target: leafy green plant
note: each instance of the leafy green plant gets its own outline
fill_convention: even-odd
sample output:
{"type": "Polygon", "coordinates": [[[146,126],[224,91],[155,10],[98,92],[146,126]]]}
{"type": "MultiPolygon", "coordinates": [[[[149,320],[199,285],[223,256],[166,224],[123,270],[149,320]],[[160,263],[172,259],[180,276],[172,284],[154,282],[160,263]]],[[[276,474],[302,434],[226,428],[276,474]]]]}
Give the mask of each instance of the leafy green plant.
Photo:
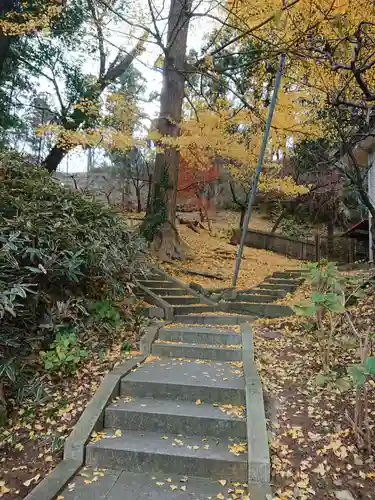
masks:
{"type": "Polygon", "coordinates": [[[117,305],[111,300],[101,300],[99,301],[94,301],[91,306],[90,310],[96,320],[109,326],[112,328],[117,328],[121,326],[123,322],[120,312],[117,305]]]}
{"type": "Polygon", "coordinates": [[[42,351],[39,353],[44,365],[45,369],[50,372],[55,372],[60,371],[68,373],[75,373],[78,365],[80,361],[88,356],[88,352],[85,350],[80,348],[77,341],[76,330],[70,327],[65,327],[60,329],[50,347],[49,351],[42,351]]]}
{"type": "Polygon", "coordinates": [[[353,419],[346,410],[346,416],[351,424],[358,441],[359,446],[365,446],[370,454],[372,453],[372,445],[371,430],[368,403],[368,386],[370,381],[374,387],[375,373],[375,356],[369,356],[371,341],[375,338],[375,334],[369,331],[359,332],[349,318],[350,325],[353,333],[359,341],[359,349],[360,363],[352,365],[347,368],[348,373],[352,380],[356,391],[355,406],[353,419]]]}
{"type": "MultiPolygon", "coordinates": [[[[54,333],[63,324],[78,324],[88,318],[84,311],[78,311],[77,305],[87,300],[100,300],[122,296],[127,289],[135,270],[141,267],[137,259],[145,244],[144,240],[128,226],[124,217],[109,206],[63,186],[44,169],[30,164],[19,156],[3,154],[0,159],[0,358],[5,363],[15,358],[16,377],[9,378],[9,369],[2,368],[0,376],[0,386],[3,397],[10,405],[19,389],[17,381],[21,373],[27,373],[32,388],[33,375],[29,378],[29,370],[35,370],[35,353],[46,349],[54,339],[54,333]]],[[[110,315],[107,320],[116,324],[118,315],[110,315]]]]}
{"type": "Polygon", "coordinates": [[[341,315],[346,312],[345,304],[344,281],[334,264],[329,262],[313,263],[310,266],[307,278],[311,283],[313,291],[310,300],[295,305],[294,310],[297,315],[308,317],[310,319],[305,328],[315,337],[320,349],[322,366],[324,374],[329,373],[330,369],[332,344],[336,325],[335,315],[341,315]]]}

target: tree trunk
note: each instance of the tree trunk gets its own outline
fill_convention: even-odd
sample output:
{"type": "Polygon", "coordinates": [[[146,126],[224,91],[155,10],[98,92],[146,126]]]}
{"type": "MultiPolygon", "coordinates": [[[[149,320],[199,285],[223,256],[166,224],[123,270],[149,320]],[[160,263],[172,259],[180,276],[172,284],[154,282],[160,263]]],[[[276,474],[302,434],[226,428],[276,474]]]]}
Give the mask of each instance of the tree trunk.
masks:
{"type": "Polygon", "coordinates": [[[49,171],[47,172],[53,173],[61,162],[68,152],[67,150],[56,145],[54,146],[53,146],[48,155],[43,162],[43,166],[49,171]]]}
{"type": "Polygon", "coordinates": [[[137,212],[140,213],[142,212],[141,193],[141,190],[139,186],[135,186],[136,197],[137,201],[137,212]]]}
{"type": "MultiPolygon", "coordinates": [[[[172,147],[165,147],[163,151],[158,153],[155,160],[155,167],[151,192],[151,198],[146,217],[141,229],[146,238],[151,242],[152,249],[163,259],[168,261],[175,259],[185,260],[186,256],[186,251],[175,226],[178,173],[180,158],[179,150],[172,147]]],[[[191,12],[192,0],[172,0],[169,13],[166,52],[163,69],[163,85],[161,97],[160,113],[158,123],[158,130],[162,136],[178,137],[180,131],[179,123],[181,119],[185,79],[184,72],[185,66],[188,30],[191,12]]]]}
{"type": "Polygon", "coordinates": [[[286,215],[287,214],[287,210],[288,209],[284,208],[279,215],[276,220],[271,230],[271,233],[275,233],[281,222],[286,215]]]}
{"type": "Polygon", "coordinates": [[[333,214],[332,214],[327,223],[327,255],[328,259],[332,258],[334,251],[334,219],[333,214]]]}

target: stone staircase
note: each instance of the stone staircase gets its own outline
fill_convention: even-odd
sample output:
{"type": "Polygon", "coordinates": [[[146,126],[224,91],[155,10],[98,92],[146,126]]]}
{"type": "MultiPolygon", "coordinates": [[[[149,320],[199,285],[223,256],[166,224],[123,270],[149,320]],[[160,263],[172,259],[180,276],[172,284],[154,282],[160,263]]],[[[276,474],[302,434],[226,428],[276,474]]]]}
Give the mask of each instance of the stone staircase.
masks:
{"type": "Polygon", "coordinates": [[[269,306],[276,299],[295,289],[301,279],[298,272],[277,273],[253,289],[243,290],[226,299],[224,307],[240,305],[241,314],[223,311],[223,305],[198,293],[160,269],[155,268],[146,276],[137,276],[137,295],[161,309],[167,322],[162,324],[151,347],[151,353],[143,364],[134,369],[121,380],[120,393],[104,411],[103,430],[95,434],[86,447],[84,472],[74,478],[74,490],[68,486],[62,493],[64,500],[88,500],[94,498],[113,500],[163,499],[172,500],[238,499],[265,500],[269,492],[268,485],[270,469],[262,390],[253,357],[251,329],[246,325],[259,315],[258,308],[269,306]],[[244,303],[252,312],[242,311],[244,303]]]}
{"type": "MultiPolygon", "coordinates": [[[[245,381],[239,362],[242,358],[242,338],[240,333],[227,324],[228,320],[238,324],[240,319],[236,316],[216,316],[217,326],[205,326],[172,324],[162,327],[152,347],[151,355],[145,363],[122,379],[119,398],[106,408],[104,418],[104,428],[101,434],[86,446],[86,463],[90,470],[106,469],[110,471],[122,470],[133,482],[137,479],[147,491],[150,496],[135,495],[130,486],[124,484],[118,496],[102,496],[113,500],[128,498],[192,499],[228,498],[228,489],[233,491],[231,498],[245,498],[248,478],[248,458],[245,446],[248,440],[245,407],[246,400],[245,381]],[[171,489],[170,480],[175,482],[176,491],[171,489]],[[237,484],[238,495],[234,493],[237,487],[231,485],[231,481],[237,484]]],[[[82,498],[67,496],[65,491],[64,498],[82,498]]]]}
{"type": "Polygon", "coordinates": [[[137,296],[159,307],[164,310],[164,318],[171,319],[176,316],[194,313],[205,313],[217,311],[217,304],[209,299],[198,293],[182,282],[169,275],[162,270],[157,268],[152,268],[147,275],[141,275],[137,276],[137,288],[136,290],[137,296]]]}
{"type": "Polygon", "coordinates": [[[153,268],[147,276],[137,277],[137,295],[148,302],[157,306],[163,311],[157,316],[167,319],[174,319],[180,323],[191,322],[194,314],[197,323],[206,322],[211,319],[201,319],[197,316],[217,311],[236,312],[254,317],[265,316],[273,317],[293,314],[290,308],[281,305],[267,306],[273,304],[287,295],[294,292],[303,280],[303,270],[298,269],[281,272],[275,272],[261,283],[250,289],[234,290],[229,288],[223,289],[209,289],[207,296],[200,294],[191,288],[185,283],[169,275],[161,269],[153,268]]]}

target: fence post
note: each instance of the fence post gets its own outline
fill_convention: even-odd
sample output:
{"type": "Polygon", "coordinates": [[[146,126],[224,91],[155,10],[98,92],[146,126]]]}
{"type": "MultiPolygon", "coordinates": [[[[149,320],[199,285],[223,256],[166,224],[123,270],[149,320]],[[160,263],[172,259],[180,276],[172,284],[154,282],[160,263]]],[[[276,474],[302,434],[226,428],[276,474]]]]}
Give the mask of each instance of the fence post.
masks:
{"type": "Polygon", "coordinates": [[[320,234],[318,231],[315,235],[315,261],[320,262],[321,258],[321,243],[320,234]]]}

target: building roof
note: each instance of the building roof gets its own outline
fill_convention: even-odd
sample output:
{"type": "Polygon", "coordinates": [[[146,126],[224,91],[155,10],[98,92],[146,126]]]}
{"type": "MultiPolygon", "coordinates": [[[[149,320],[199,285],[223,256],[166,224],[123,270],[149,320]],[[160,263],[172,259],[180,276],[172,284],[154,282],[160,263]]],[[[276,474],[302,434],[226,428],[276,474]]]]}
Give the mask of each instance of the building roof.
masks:
{"type": "Polygon", "coordinates": [[[367,241],[369,236],[369,222],[367,218],[361,221],[353,226],[349,230],[342,234],[342,237],[345,237],[354,238],[358,240],[367,241]]]}

